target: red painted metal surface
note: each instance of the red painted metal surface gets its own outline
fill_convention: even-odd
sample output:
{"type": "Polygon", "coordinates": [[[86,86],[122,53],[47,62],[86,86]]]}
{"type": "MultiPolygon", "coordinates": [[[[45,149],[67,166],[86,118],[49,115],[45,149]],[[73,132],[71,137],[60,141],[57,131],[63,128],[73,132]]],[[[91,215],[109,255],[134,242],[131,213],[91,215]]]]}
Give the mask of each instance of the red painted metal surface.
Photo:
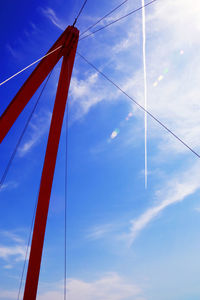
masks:
{"type": "Polygon", "coordinates": [[[44,58],[38,65],[26,81],[12,101],[0,118],[0,144],[30,99],[58,61],[63,55],[63,60],[57,90],[50,128],[47,146],[43,168],[35,220],[28,268],[26,281],[23,300],[34,300],[36,299],[39,276],[46,226],[50,198],[59,143],[63,120],[68,93],[75,57],[79,35],[79,30],[72,26],[68,26],[67,28],[56,42],[51,48],[49,52],[62,45],[62,48],[50,55],[44,58]]]}
{"type": "Polygon", "coordinates": [[[41,181],[36,214],[33,235],[26,282],[23,300],[36,300],[37,291],[43,247],[46,226],[49,204],[54,174],[59,143],[65,108],[67,99],[68,92],[76,51],[78,41],[79,31],[71,26],[69,34],[73,36],[73,41],[69,44],[65,44],[64,50],[64,55],[61,70],[57,91],[53,112],[50,129],[47,146],[41,181]]]}
{"type": "Polygon", "coordinates": [[[63,48],[61,48],[56,51],[43,59],[38,65],[26,81],[7,108],[0,118],[0,144],[16,120],[19,115],[22,111],[33,95],[44,80],[55,65],[64,54],[71,49],[70,48],[73,43],[73,41],[77,39],[76,33],[77,29],[69,25],[66,29],[47,53],[51,52],[63,44],[63,48]]]}

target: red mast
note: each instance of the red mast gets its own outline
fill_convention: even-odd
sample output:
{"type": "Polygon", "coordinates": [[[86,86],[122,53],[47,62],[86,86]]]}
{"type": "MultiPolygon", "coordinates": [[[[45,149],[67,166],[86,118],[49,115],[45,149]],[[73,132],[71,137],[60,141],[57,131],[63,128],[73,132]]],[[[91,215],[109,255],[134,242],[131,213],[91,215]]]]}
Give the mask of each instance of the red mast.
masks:
{"type": "Polygon", "coordinates": [[[29,261],[26,281],[23,300],[35,300],[36,298],[43,247],[47,219],[51,192],[57,155],[65,108],[67,100],[68,93],[75,57],[79,35],[79,30],[72,26],[68,26],[67,28],[48,52],[52,51],[61,46],[61,48],[43,59],[38,65],[26,81],[3,114],[0,119],[0,143],[2,141],[30,99],[47,76],[62,56],[63,60],[58,85],[51,123],[43,168],[41,180],[33,234],[29,261]]]}

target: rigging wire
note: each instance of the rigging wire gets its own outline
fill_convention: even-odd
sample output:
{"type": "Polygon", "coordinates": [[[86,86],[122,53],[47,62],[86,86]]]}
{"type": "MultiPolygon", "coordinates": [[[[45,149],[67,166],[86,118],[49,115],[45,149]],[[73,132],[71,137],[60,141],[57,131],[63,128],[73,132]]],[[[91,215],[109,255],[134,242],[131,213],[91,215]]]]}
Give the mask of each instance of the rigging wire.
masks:
{"type": "Polygon", "coordinates": [[[119,8],[128,1],[130,0],[126,0],[124,1],[120,4],[105,15],[102,17],[92,25],[90,26],[80,34],[80,37],[95,26],[111,14],[119,8]]]}
{"type": "MultiPolygon", "coordinates": [[[[152,0],[152,1],[136,9],[121,17],[100,28],[89,34],[84,36],[78,40],[80,41],[94,34],[99,31],[100,31],[125,18],[132,14],[133,14],[145,7],[158,0],[152,0]]],[[[0,87],[1,86],[10,80],[18,75],[31,67],[35,64],[56,51],[63,47],[63,44],[52,51],[43,56],[30,64],[24,68],[14,74],[0,83],[0,87]]],[[[123,2],[109,13],[103,17],[98,21],[90,27],[79,36],[88,31],[89,29],[93,27],[110,14],[122,5],[123,5],[127,0],[123,2]]],[[[86,4],[86,1],[85,2],[86,4]]]]}
{"type": "MultiPolygon", "coordinates": [[[[13,160],[20,144],[23,137],[26,131],[34,113],[38,105],[40,99],[48,82],[53,70],[52,70],[47,78],[47,79],[35,104],[32,111],[30,116],[29,117],[21,134],[19,139],[13,152],[3,175],[0,182],[0,189],[6,177],[13,160]]],[[[31,224],[26,250],[24,262],[21,275],[18,293],[17,300],[19,300],[22,287],[23,279],[25,271],[27,259],[29,251],[31,240],[32,233],[34,224],[34,222],[36,211],[38,199],[38,197],[37,195],[31,224]]],[[[39,189],[38,192],[37,194],[39,194],[39,189]]]]}
{"type": "MultiPolygon", "coordinates": [[[[65,191],[64,210],[64,300],[66,300],[67,273],[67,201],[68,183],[68,133],[69,115],[69,109],[68,102],[67,100],[66,113],[66,126],[65,131],[66,129],[66,137],[65,156],[65,191]]],[[[68,66],[68,80],[69,78],[69,64],[68,66]]]]}
{"type": "MultiPolygon", "coordinates": [[[[30,244],[31,242],[31,238],[33,230],[34,222],[37,208],[39,192],[40,188],[40,184],[39,183],[39,187],[37,195],[34,209],[31,226],[29,235],[28,242],[26,250],[25,258],[22,271],[19,288],[18,295],[18,296],[17,300],[19,300],[21,290],[22,286],[24,273],[25,271],[26,263],[29,251],[30,244]]],[[[35,111],[36,108],[43,93],[45,88],[46,87],[49,80],[55,67],[55,65],[49,74],[45,83],[38,98],[34,107],[31,115],[28,120],[28,122],[26,123],[25,130],[20,137],[20,142],[18,143],[18,147],[28,126],[28,124],[26,124],[31,121],[32,116],[35,111]]],[[[62,46],[58,48],[56,49],[58,49],[62,47],[62,46]]],[[[40,178],[40,182],[41,184],[41,180],[40,178]]],[[[55,48],[54,52],[56,50],[55,48]]],[[[16,151],[15,152],[16,154],[16,151]]]]}
{"type": "MultiPolygon", "coordinates": [[[[14,74],[8,78],[6,79],[2,82],[0,82],[0,86],[4,84],[10,80],[26,70],[41,60],[46,57],[63,47],[63,45],[62,45],[58,47],[52,51],[43,56],[30,64],[24,68],[14,74]]],[[[80,16],[87,1],[88,0],[85,0],[73,24],[73,26],[75,25],[79,17],[80,16]]]]}
{"type": "Polygon", "coordinates": [[[31,120],[34,113],[37,107],[44,90],[52,73],[53,70],[52,70],[49,75],[42,89],[34,106],[29,117],[21,134],[19,138],[12,154],[4,171],[2,176],[0,180],[0,189],[1,189],[5,180],[12,163],[17,151],[25,133],[31,120]]]}
{"type": "MultiPolygon", "coordinates": [[[[39,192],[40,188],[40,184],[39,186],[38,193],[35,204],[33,216],[30,230],[27,247],[25,257],[24,263],[21,276],[19,289],[18,294],[18,299],[16,300],[19,300],[21,290],[22,286],[23,278],[25,270],[27,258],[28,256],[28,252],[30,245],[31,241],[31,237],[33,230],[34,223],[37,207],[39,192]]],[[[43,93],[45,88],[46,87],[49,80],[55,67],[55,65],[49,74],[45,83],[43,87],[35,105],[33,109],[32,114],[29,118],[28,121],[30,122],[31,119],[33,114],[34,113],[36,108],[43,93]]],[[[22,136],[20,136],[20,140],[19,145],[20,143],[22,138],[25,132],[24,132],[22,136]]],[[[54,51],[62,47],[61,45],[60,47],[54,50],[54,51]]],[[[28,127],[28,124],[26,124],[26,128],[28,127]]],[[[40,181],[41,183],[41,178],[40,181]]],[[[26,131],[26,129],[24,130],[26,131]]]]}
{"type": "Polygon", "coordinates": [[[85,0],[76,18],[75,19],[74,24],[73,22],[73,27],[75,25],[78,19],[82,12],[85,5],[87,1],[88,0],[85,0]]]}
{"type": "MultiPolygon", "coordinates": [[[[19,146],[24,135],[26,131],[34,113],[38,105],[40,99],[46,86],[49,79],[51,75],[52,71],[51,71],[45,83],[37,100],[29,117],[21,134],[19,139],[13,152],[6,168],[0,181],[0,190],[2,187],[4,182],[10,167],[12,163],[19,146]]],[[[25,271],[26,263],[29,251],[31,241],[31,237],[33,229],[34,222],[37,204],[37,200],[36,200],[35,204],[34,211],[32,219],[31,226],[29,234],[28,241],[26,249],[25,257],[21,275],[18,293],[17,300],[19,300],[22,287],[23,279],[25,271]]]]}
{"type": "Polygon", "coordinates": [[[66,263],[67,243],[66,239],[67,231],[67,165],[68,147],[68,110],[68,105],[67,103],[66,114],[66,129],[65,127],[66,133],[66,139],[65,156],[65,191],[64,208],[64,300],[66,300],[66,283],[67,276],[66,267],[67,261],[66,263]]]}
{"type": "Polygon", "coordinates": [[[4,84],[10,80],[26,70],[41,60],[46,57],[58,50],[64,46],[62,45],[58,47],[52,51],[43,56],[27,66],[16,73],[8,78],[2,82],[1,81],[0,86],[4,84]]]}
{"type": "Polygon", "coordinates": [[[145,7],[146,7],[152,4],[158,0],[153,0],[149,2],[143,6],[141,6],[138,8],[131,11],[127,14],[115,20],[104,26],[103,26],[96,30],[92,32],[87,35],[86,35],[79,39],[79,41],[80,41],[104,29],[127,17],[139,11],[145,7]]]}
{"type": "Polygon", "coordinates": [[[159,124],[167,131],[173,136],[186,147],[194,154],[199,158],[200,158],[200,154],[199,154],[193,149],[177,135],[171,130],[161,121],[150,112],[147,110],[141,105],[133,98],[128,94],[118,85],[111,79],[105,74],[101,71],[92,63],[77,51],[77,54],[88,64],[94,69],[102,76],[114,86],[120,91],[133,102],[145,112],[153,119],[159,124]]]}
{"type": "Polygon", "coordinates": [[[20,284],[19,287],[17,300],[21,299],[20,298],[20,295],[22,287],[23,279],[25,271],[27,258],[28,256],[31,240],[31,239],[33,228],[35,218],[36,210],[38,201],[39,189],[37,195],[37,197],[36,198],[34,210],[32,218],[30,230],[29,234],[28,241],[26,249],[25,257],[23,266],[20,280],[20,284]]]}

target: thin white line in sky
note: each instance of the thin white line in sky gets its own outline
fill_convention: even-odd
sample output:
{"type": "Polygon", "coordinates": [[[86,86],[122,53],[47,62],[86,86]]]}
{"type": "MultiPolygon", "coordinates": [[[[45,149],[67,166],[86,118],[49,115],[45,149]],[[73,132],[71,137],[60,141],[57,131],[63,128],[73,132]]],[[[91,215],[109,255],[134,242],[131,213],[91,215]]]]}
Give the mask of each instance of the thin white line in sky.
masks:
{"type": "Polygon", "coordinates": [[[142,4],[142,25],[143,43],[143,64],[144,82],[144,109],[145,107],[144,119],[145,135],[144,133],[145,143],[145,189],[147,189],[147,174],[148,170],[147,161],[147,111],[146,113],[147,107],[147,81],[146,62],[146,28],[145,24],[146,20],[145,13],[145,6],[144,8],[145,3],[144,0],[141,0],[142,4]]]}
{"type": "Polygon", "coordinates": [[[1,81],[0,86],[7,82],[24,71],[32,66],[44,58],[48,56],[62,47],[62,45],[58,47],[52,51],[48,53],[42,57],[38,59],[32,63],[30,64],[26,67],[16,73],[2,82],[1,81]]]}

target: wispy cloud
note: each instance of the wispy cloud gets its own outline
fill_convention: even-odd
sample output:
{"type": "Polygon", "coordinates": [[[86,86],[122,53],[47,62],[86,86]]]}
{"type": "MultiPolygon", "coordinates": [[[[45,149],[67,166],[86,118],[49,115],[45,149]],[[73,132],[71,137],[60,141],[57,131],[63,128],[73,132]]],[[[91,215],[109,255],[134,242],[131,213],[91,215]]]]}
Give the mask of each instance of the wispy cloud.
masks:
{"type": "Polygon", "coordinates": [[[21,261],[23,261],[25,257],[26,250],[26,246],[19,246],[21,245],[13,246],[6,246],[0,245],[0,258],[5,259],[3,260],[7,260],[11,257],[14,257],[16,262],[21,261]]]}
{"type": "Polygon", "coordinates": [[[19,57],[19,55],[17,51],[9,44],[6,44],[6,48],[13,57],[14,59],[15,57],[15,59],[19,57]]]}
{"type": "Polygon", "coordinates": [[[102,225],[94,226],[94,227],[90,229],[89,233],[87,234],[87,238],[93,240],[95,240],[103,238],[109,233],[113,231],[113,229],[114,229],[112,224],[104,224],[102,225]]]}
{"type": "Polygon", "coordinates": [[[131,244],[140,233],[144,229],[148,226],[150,222],[158,216],[164,209],[173,204],[183,201],[187,197],[195,193],[200,187],[199,176],[198,177],[200,165],[198,164],[183,173],[176,174],[171,180],[167,182],[163,188],[157,192],[157,199],[158,203],[149,208],[136,219],[131,220],[131,225],[130,232],[128,238],[131,244]]]}
{"type": "Polygon", "coordinates": [[[49,126],[52,114],[49,112],[41,112],[33,117],[33,119],[30,124],[29,138],[27,140],[19,149],[18,152],[19,156],[22,157],[26,154],[38,143],[49,128],[49,126]]]}
{"type": "MultiPolygon", "coordinates": [[[[199,65],[200,57],[199,53],[200,43],[197,37],[199,34],[200,22],[199,18],[200,8],[198,1],[194,0],[191,2],[178,0],[176,1],[169,0],[164,2],[157,2],[150,8],[146,9],[146,29],[147,47],[146,60],[147,66],[148,106],[148,110],[161,120],[171,129],[191,146],[200,150],[200,139],[198,138],[200,133],[199,121],[200,115],[200,101],[199,103],[200,92],[198,83],[200,78],[200,68],[195,67],[199,65]],[[154,86],[155,80],[159,80],[159,84],[154,86]]],[[[119,74],[117,81],[122,87],[142,105],[144,105],[143,88],[142,48],[141,39],[141,25],[141,19],[138,14],[132,18],[126,20],[126,26],[129,30],[124,31],[121,23],[114,25],[111,32],[105,31],[104,44],[99,44],[98,39],[93,41],[93,48],[96,44],[95,55],[103,60],[105,65],[106,59],[112,64],[112,70],[117,70],[119,74]],[[111,39],[115,32],[119,36],[119,32],[123,33],[114,42],[111,47],[111,39]],[[108,59],[102,48],[108,49],[112,47],[112,51],[104,51],[113,55],[108,59]]],[[[157,144],[159,152],[165,155],[169,150],[173,154],[181,153],[187,154],[188,150],[181,144],[168,134],[160,130],[160,126],[149,120],[149,140],[156,139],[160,141],[157,144]]],[[[143,113],[135,109],[136,115],[140,120],[143,118],[143,113]]],[[[104,82],[107,89],[106,91],[108,95],[113,88],[104,82]]],[[[105,96],[92,103],[94,105],[107,98],[105,92],[105,96]]],[[[111,73],[111,78],[113,78],[111,67],[107,73],[111,73]]],[[[114,99],[119,98],[121,94],[117,94],[114,99]]],[[[91,99],[91,93],[88,93],[88,98],[91,99]]],[[[96,85],[100,82],[98,78],[96,85]]],[[[98,95],[98,88],[95,93],[98,95]]],[[[85,114],[89,111],[85,109],[85,114]]]]}
{"type": "MultiPolygon", "coordinates": [[[[82,299],[87,300],[103,300],[107,299],[112,300],[129,300],[127,299],[136,300],[146,300],[142,296],[142,292],[141,288],[134,284],[129,280],[120,276],[119,274],[115,273],[108,273],[99,279],[92,281],[86,281],[74,278],[69,279],[67,283],[67,290],[69,299],[72,300],[82,299]]],[[[59,300],[63,299],[63,284],[58,283],[56,289],[45,292],[38,295],[38,300],[55,300],[55,299],[59,300]]]]}
{"type": "Polygon", "coordinates": [[[2,185],[0,189],[0,192],[7,190],[13,189],[17,188],[19,184],[17,182],[13,181],[8,181],[10,182],[7,182],[3,184],[2,185]]]}
{"type": "MultiPolygon", "coordinates": [[[[85,300],[106,300],[104,299],[113,300],[144,300],[142,289],[138,286],[132,282],[132,280],[123,277],[116,273],[111,272],[106,274],[98,279],[93,281],[86,281],[74,278],[69,278],[67,282],[67,293],[70,300],[84,299],[85,300]]],[[[58,283],[44,284],[46,285],[40,284],[46,287],[48,286],[48,289],[43,287],[37,297],[38,300],[63,300],[63,284],[60,282],[56,282],[58,283]]],[[[17,291],[4,290],[0,289],[0,300],[9,299],[16,299],[17,295],[17,291]]]]}
{"type": "MultiPolygon", "coordinates": [[[[168,207],[177,203],[181,202],[191,195],[192,195],[200,189],[199,175],[200,163],[196,163],[195,165],[184,171],[180,171],[173,175],[170,179],[163,182],[163,187],[155,192],[155,200],[154,205],[148,208],[140,215],[136,218],[130,220],[131,225],[129,228],[129,232],[125,233],[128,227],[123,223],[117,225],[111,224],[104,224],[95,226],[91,228],[87,238],[94,240],[106,239],[108,238],[117,241],[125,241],[124,246],[130,246],[135,240],[150,223],[155,219],[168,207]]],[[[199,212],[200,208],[194,209],[199,212]]]]}
{"type": "Polygon", "coordinates": [[[19,262],[24,260],[25,258],[27,247],[23,238],[14,232],[13,231],[1,230],[0,233],[1,238],[0,249],[0,259],[7,263],[7,264],[3,267],[7,269],[11,269],[15,263],[19,262]]]}
{"type": "Polygon", "coordinates": [[[3,269],[4,268],[5,269],[12,269],[13,267],[13,265],[9,264],[8,265],[4,265],[3,269]]]}
{"type": "Polygon", "coordinates": [[[124,38],[118,43],[114,45],[112,51],[114,51],[115,54],[122,52],[128,49],[130,49],[130,48],[135,42],[134,38],[134,34],[132,31],[128,33],[128,37],[124,38]]]}
{"type": "Polygon", "coordinates": [[[48,7],[44,8],[41,8],[42,13],[57,27],[62,30],[64,30],[66,28],[66,24],[61,20],[58,18],[55,12],[52,8],[48,7]]]}
{"type": "Polygon", "coordinates": [[[5,230],[1,230],[0,233],[2,235],[8,239],[18,243],[24,243],[24,238],[23,240],[20,236],[13,232],[5,230]]]}
{"type": "Polygon", "coordinates": [[[96,73],[88,74],[90,75],[86,74],[84,79],[78,79],[78,78],[74,76],[71,81],[70,90],[70,95],[72,98],[72,104],[74,107],[76,112],[75,113],[75,119],[80,118],[84,115],[89,111],[91,107],[104,100],[108,100],[115,99],[117,94],[113,92],[106,88],[104,84],[103,85],[100,78],[99,80],[99,75],[95,72],[96,73]]]}
{"type": "MultiPolygon", "coordinates": [[[[193,147],[200,148],[200,141],[198,137],[200,132],[198,124],[200,115],[199,104],[200,91],[197,83],[200,77],[199,68],[194,67],[199,64],[199,51],[200,43],[197,38],[200,26],[199,13],[200,8],[198,3],[194,0],[192,5],[186,1],[169,1],[157,3],[151,13],[147,9],[147,45],[148,49],[147,56],[147,69],[148,73],[147,80],[149,93],[149,103],[148,108],[152,113],[163,121],[167,126],[173,130],[189,144],[193,147]],[[156,79],[160,80],[158,85],[154,86],[156,79]],[[177,19],[180,20],[177,25],[177,19]]],[[[169,135],[161,134],[159,124],[155,126],[154,122],[149,122],[150,127],[149,131],[151,139],[156,134],[160,139],[159,143],[161,152],[174,151],[171,153],[188,153],[186,148],[169,135]]],[[[131,72],[129,77],[124,85],[124,89],[131,95],[134,90],[134,96],[143,106],[142,81],[142,66],[135,72],[131,72]]],[[[131,50],[130,46],[127,50],[131,50]]]]}

